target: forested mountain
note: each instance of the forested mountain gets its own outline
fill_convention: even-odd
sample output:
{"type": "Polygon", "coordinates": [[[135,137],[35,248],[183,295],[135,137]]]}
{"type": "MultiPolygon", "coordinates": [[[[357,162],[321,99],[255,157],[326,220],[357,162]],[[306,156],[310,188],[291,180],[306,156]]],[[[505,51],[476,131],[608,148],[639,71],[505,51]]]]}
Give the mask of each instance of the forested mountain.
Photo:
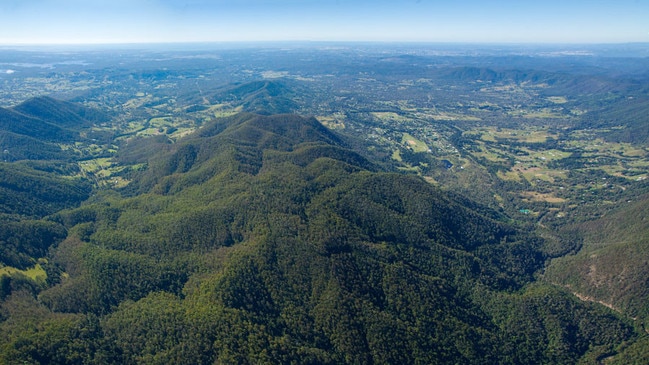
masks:
{"type": "Polygon", "coordinates": [[[91,190],[90,183],[79,179],[66,179],[51,173],[36,170],[26,165],[16,164],[0,163],[0,208],[0,214],[12,214],[42,218],[47,215],[52,214],[62,209],[75,206],[88,198],[91,190]]]}
{"type": "Polygon", "coordinates": [[[605,48],[494,47],[355,44],[233,49],[208,46],[203,50],[102,50],[56,53],[0,50],[5,60],[15,59],[11,74],[0,73],[3,108],[0,112],[0,364],[286,364],[646,364],[648,343],[647,198],[649,187],[646,122],[647,60],[644,55],[612,57],[605,48]]]}
{"type": "Polygon", "coordinates": [[[43,140],[38,137],[33,137],[4,130],[0,130],[0,148],[2,148],[2,161],[7,162],[11,162],[25,160],[70,160],[73,156],[70,150],[62,150],[58,144],[43,140]]]}
{"type": "Polygon", "coordinates": [[[649,100],[645,95],[641,94],[636,97],[630,97],[613,104],[602,110],[590,113],[584,116],[583,126],[593,128],[607,128],[610,130],[602,134],[603,138],[610,141],[631,143],[635,144],[646,145],[649,141],[649,100]]]}
{"type": "Polygon", "coordinates": [[[547,273],[549,279],[557,282],[594,301],[600,301],[643,322],[645,327],[649,327],[649,311],[646,304],[649,299],[649,264],[649,227],[646,222],[649,217],[648,195],[644,195],[629,203],[613,214],[592,222],[588,222],[571,228],[572,233],[580,236],[584,247],[578,254],[557,259],[550,267],[547,273]]]}
{"type": "MultiPolygon", "coordinates": [[[[546,273],[547,280],[564,286],[583,299],[603,304],[634,319],[639,328],[645,331],[649,328],[649,312],[647,306],[649,298],[649,227],[646,222],[649,217],[649,196],[645,195],[630,202],[613,214],[596,221],[584,223],[570,229],[571,233],[580,236],[583,242],[583,249],[577,254],[556,259],[549,267],[546,273]]],[[[624,351],[617,359],[620,363],[635,363],[640,359],[649,359],[649,341],[645,336],[624,351]]]]}
{"type": "Polygon", "coordinates": [[[121,194],[105,192],[81,207],[59,212],[48,219],[66,227],[69,236],[54,249],[47,266],[49,288],[22,286],[4,279],[2,312],[0,359],[6,363],[327,363],[369,364],[374,363],[556,363],[594,362],[616,352],[617,346],[638,336],[631,324],[601,307],[581,301],[566,292],[535,281],[534,274],[543,267],[542,240],[496,218],[498,214],[478,213],[417,176],[385,172],[350,148],[341,137],[323,127],[315,119],[289,115],[241,114],[209,123],[195,133],[156,152],[148,151],[141,156],[148,165],[121,194]]]}
{"type": "Polygon", "coordinates": [[[75,158],[71,150],[62,150],[58,143],[69,143],[93,137],[93,133],[90,129],[93,125],[105,122],[109,119],[104,113],[76,104],[47,97],[36,97],[28,100],[12,108],[0,108],[0,147],[3,152],[3,161],[34,160],[70,160],[75,158]],[[86,132],[82,138],[81,131],[86,132]]]}
{"type": "Polygon", "coordinates": [[[225,86],[221,86],[213,90],[209,90],[201,91],[198,96],[193,93],[189,96],[185,96],[190,103],[200,104],[205,103],[225,102],[232,103],[241,107],[243,111],[268,115],[272,114],[295,113],[298,109],[298,105],[294,100],[298,95],[282,81],[278,80],[265,80],[259,81],[255,80],[250,82],[229,84],[225,86]]]}
{"type": "Polygon", "coordinates": [[[21,114],[32,118],[36,118],[44,122],[75,131],[90,127],[94,124],[98,124],[107,121],[107,117],[103,112],[85,107],[79,104],[64,101],[45,96],[40,96],[28,100],[10,109],[21,114]]]}
{"type": "Polygon", "coordinates": [[[75,159],[79,156],[69,148],[63,149],[60,144],[81,141],[80,132],[89,128],[96,122],[105,121],[103,114],[81,106],[45,97],[39,97],[27,101],[13,108],[0,108],[0,146],[3,160],[0,164],[0,275],[2,282],[0,297],[4,299],[13,289],[24,287],[32,289],[42,286],[41,280],[29,280],[19,271],[30,270],[38,271],[37,262],[48,254],[50,248],[65,239],[67,232],[64,226],[58,223],[41,219],[60,210],[77,206],[90,197],[92,185],[86,180],[77,176],[80,171],[75,159]]]}
{"type": "Polygon", "coordinates": [[[12,109],[8,109],[0,108],[0,128],[4,131],[52,142],[63,141],[71,141],[74,137],[73,132],[49,121],[30,115],[26,115],[12,109]]]}
{"type": "Polygon", "coordinates": [[[29,100],[12,108],[0,108],[0,130],[52,142],[67,142],[77,138],[80,130],[90,127],[94,123],[104,121],[106,117],[99,112],[74,104],[47,97],[37,97],[29,100]]]}

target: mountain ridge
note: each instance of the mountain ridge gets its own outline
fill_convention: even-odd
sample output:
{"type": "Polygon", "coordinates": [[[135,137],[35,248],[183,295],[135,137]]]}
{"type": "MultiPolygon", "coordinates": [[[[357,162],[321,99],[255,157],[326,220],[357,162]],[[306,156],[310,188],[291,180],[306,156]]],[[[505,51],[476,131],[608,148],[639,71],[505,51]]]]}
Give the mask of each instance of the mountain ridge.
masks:
{"type": "Polygon", "coordinates": [[[324,127],[315,119],[286,114],[269,116],[247,113],[240,114],[217,121],[200,129],[193,135],[173,145],[166,145],[167,152],[157,156],[150,156],[149,160],[152,167],[146,172],[137,177],[135,182],[127,189],[131,190],[139,184],[151,187],[155,180],[165,176],[169,177],[162,185],[174,184],[170,180],[179,178],[178,173],[188,173],[184,180],[193,180],[197,183],[207,180],[220,169],[232,169],[256,175],[263,166],[265,151],[288,152],[298,149],[302,152],[302,159],[309,159],[308,155],[323,157],[329,155],[336,156],[349,162],[357,163],[364,168],[377,169],[372,163],[348,148],[343,140],[324,127]],[[230,156],[226,159],[219,159],[215,164],[199,165],[220,153],[230,156]]]}
{"type": "MultiPolygon", "coordinates": [[[[162,362],[313,363],[477,363],[574,362],[585,355],[613,351],[614,342],[632,338],[633,332],[625,322],[534,280],[535,273],[543,267],[542,241],[495,218],[498,214],[482,215],[417,176],[380,171],[355,152],[347,149],[334,133],[320,127],[313,118],[242,114],[214,122],[152,156],[146,171],[132,182],[138,192],[121,196],[114,193],[96,197],[81,207],[57,213],[50,218],[66,227],[69,237],[54,249],[50,270],[59,283],[39,293],[40,304],[32,304],[50,321],[84,328],[93,335],[80,340],[106,363],[145,362],[153,356],[162,362]],[[561,351],[550,345],[559,337],[561,351]],[[161,174],[158,166],[170,167],[161,174]]],[[[35,354],[48,358],[49,350],[26,330],[7,343],[14,350],[24,342],[36,347],[35,354]]],[[[69,333],[64,325],[46,330],[47,334],[69,333]]],[[[5,359],[26,359],[19,351],[5,353],[5,359]]]]}
{"type": "Polygon", "coordinates": [[[649,311],[644,304],[649,298],[647,279],[649,272],[648,262],[649,232],[645,221],[649,218],[647,206],[649,195],[645,194],[616,212],[592,222],[586,222],[571,228],[583,240],[583,247],[579,253],[557,259],[549,266],[546,274],[549,280],[570,288],[581,295],[605,303],[619,311],[639,320],[645,327],[649,326],[649,311]]]}
{"type": "MultiPolygon", "coordinates": [[[[33,245],[9,262],[27,270],[31,255],[43,255],[46,247],[49,259],[41,264],[48,282],[39,286],[18,275],[0,277],[2,318],[27,310],[28,322],[0,321],[0,361],[19,362],[85,356],[85,363],[181,363],[418,363],[571,363],[616,352],[618,345],[637,336],[630,324],[603,308],[595,307],[536,279],[546,260],[542,239],[504,220],[502,215],[482,206],[478,212],[469,200],[445,192],[417,176],[386,171],[353,149],[347,138],[326,128],[315,118],[289,114],[269,115],[242,113],[208,122],[193,133],[172,143],[166,136],[136,138],[122,146],[123,160],[142,165],[131,173],[132,182],[122,189],[100,191],[80,206],[57,211],[43,220],[10,225],[10,229],[38,229],[33,245]]],[[[14,231],[0,235],[14,239],[14,231]]]]}
{"type": "Polygon", "coordinates": [[[73,103],[59,100],[44,96],[29,99],[18,105],[10,108],[0,108],[0,147],[5,152],[5,159],[11,162],[21,160],[64,160],[71,161],[74,157],[72,152],[62,150],[58,144],[83,140],[90,137],[80,135],[82,131],[89,131],[92,126],[107,121],[108,117],[104,113],[73,103]]]}

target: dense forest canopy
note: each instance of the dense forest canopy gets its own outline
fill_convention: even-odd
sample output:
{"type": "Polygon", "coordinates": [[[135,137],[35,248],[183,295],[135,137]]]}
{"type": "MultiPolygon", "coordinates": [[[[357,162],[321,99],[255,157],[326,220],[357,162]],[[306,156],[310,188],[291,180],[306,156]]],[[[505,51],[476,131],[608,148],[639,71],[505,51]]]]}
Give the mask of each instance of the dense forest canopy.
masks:
{"type": "MultiPolygon", "coordinates": [[[[555,56],[465,52],[461,47],[451,55],[410,48],[366,46],[357,50],[320,48],[222,50],[214,51],[124,51],[116,64],[113,52],[78,53],[90,62],[63,62],[46,72],[27,67],[0,77],[0,87],[12,86],[23,99],[0,108],[0,143],[4,152],[0,172],[0,362],[10,364],[208,364],[255,363],[444,364],[448,363],[551,364],[582,363],[642,364],[649,354],[647,291],[647,147],[643,133],[647,78],[635,72],[647,65],[645,58],[555,56]],[[52,94],[32,95],[37,86],[47,84],[52,94]]],[[[42,57],[72,57],[69,53],[38,55],[42,57]]]]}

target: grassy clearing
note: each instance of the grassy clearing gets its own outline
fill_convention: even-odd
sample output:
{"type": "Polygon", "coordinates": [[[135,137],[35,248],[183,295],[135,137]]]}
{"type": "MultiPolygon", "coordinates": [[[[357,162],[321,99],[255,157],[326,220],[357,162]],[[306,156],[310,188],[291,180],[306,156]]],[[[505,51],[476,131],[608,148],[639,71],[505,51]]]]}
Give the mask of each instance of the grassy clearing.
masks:
{"type": "Polygon", "coordinates": [[[107,169],[111,167],[113,163],[111,158],[99,158],[96,159],[79,162],[79,165],[83,172],[90,173],[96,173],[102,170],[107,169]]]}
{"type": "Polygon", "coordinates": [[[625,157],[638,158],[643,158],[647,157],[647,152],[645,149],[637,147],[627,143],[604,143],[603,147],[600,151],[608,154],[613,155],[625,157]]]}
{"type": "Polygon", "coordinates": [[[239,105],[239,107],[232,109],[224,109],[214,110],[212,115],[216,118],[222,118],[231,116],[243,111],[243,107],[239,105]]]}
{"type": "Polygon", "coordinates": [[[419,168],[417,167],[407,166],[409,167],[403,166],[402,167],[398,167],[398,170],[406,172],[419,172],[419,168]]]}
{"type": "Polygon", "coordinates": [[[122,188],[127,186],[130,182],[130,181],[118,176],[119,177],[112,177],[109,181],[110,185],[115,188],[122,188]]]}
{"type": "Polygon", "coordinates": [[[344,117],[340,118],[336,115],[332,115],[330,116],[317,116],[316,118],[319,122],[325,126],[330,129],[343,129],[345,128],[344,117]]]}
{"type": "Polygon", "coordinates": [[[470,115],[461,114],[459,113],[443,112],[435,110],[428,110],[424,109],[421,113],[417,113],[416,116],[418,118],[425,119],[429,119],[443,121],[481,121],[481,119],[477,117],[470,115]]]}
{"type": "Polygon", "coordinates": [[[524,129],[520,130],[516,129],[498,128],[485,128],[485,132],[483,135],[483,139],[485,135],[491,137],[492,140],[502,139],[525,143],[544,143],[550,138],[558,138],[558,135],[549,133],[547,129],[524,129]]]}
{"type": "Polygon", "coordinates": [[[210,112],[210,113],[214,113],[220,111],[224,109],[227,109],[228,105],[229,104],[220,103],[222,104],[216,104],[212,105],[206,110],[210,112]]]}
{"type": "Polygon", "coordinates": [[[123,106],[126,109],[136,109],[141,107],[146,103],[152,102],[154,100],[151,94],[147,96],[142,93],[138,93],[134,99],[131,99],[124,103],[123,106]]]}
{"type": "Polygon", "coordinates": [[[621,177],[634,181],[641,181],[646,179],[649,167],[649,163],[647,150],[627,143],[613,143],[607,142],[602,139],[589,139],[585,138],[581,140],[571,141],[570,145],[586,151],[582,156],[590,158],[595,161],[606,159],[613,159],[614,163],[602,164],[596,168],[604,170],[609,175],[621,177]]]}
{"type": "Polygon", "coordinates": [[[501,150],[489,147],[483,143],[478,143],[479,151],[477,152],[473,152],[472,154],[477,157],[484,158],[490,161],[495,162],[507,162],[507,158],[508,154],[502,152],[501,150]]]}
{"type": "Polygon", "coordinates": [[[43,283],[47,280],[47,275],[45,271],[40,264],[37,263],[35,266],[26,270],[21,270],[11,267],[6,266],[4,267],[0,267],[0,276],[6,275],[8,276],[12,276],[17,274],[21,274],[34,281],[39,283],[43,283]]]}
{"type": "Polygon", "coordinates": [[[572,153],[554,149],[541,151],[535,152],[530,154],[533,158],[540,159],[546,161],[551,161],[563,159],[568,157],[572,155],[572,153]]]}
{"type": "Polygon", "coordinates": [[[166,127],[171,126],[175,124],[173,118],[171,117],[154,117],[156,118],[151,118],[149,121],[149,125],[152,127],[166,127]]]}
{"type": "Polygon", "coordinates": [[[560,198],[551,193],[541,193],[533,191],[525,191],[520,194],[523,201],[534,202],[544,202],[558,204],[563,203],[567,201],[566,199],[560,198]]]}
{"type": "Polygon", "coordinates": [[[528,168],[519,170],[525,178],[531,185],[535,185],[537,180],[545,181],[551,183],[555,183],[556,179],[560,178],[564,179],[566,176],[566,172],[548,169],[534,168],[528,168]]]}
{"type": "Polygon", "coordinates": [[[122,134],[134,134],[143,129],[144,124],[145,125],[146,121],[144,120],[141,120],[137,121],[132,121],[128,123],[126,127],[122,130],[122,134]]]}
{"type": "Polygon", "coordinates": [[[647,179],[647,165],[643,169],[631,168],[626,168],[621,165],[605,165],[600,168],[611,176],[621,177],[633,181],[642,181],[647,179]]]}
{"type": "Polygon", "coordinates": [[[568,100],[566,97],[560,96],[552,96],[545,99],[555,104],[564,104],[568,102],[568,100]]]}
{"type": "Polygon", "coordinates": [[[439,185],[439,182],[432,177],[430,176],[424,176],[424,180],[433,185],[439,185]]]}
{"type": "Polygon", "coordinates": [[[643,148],[634,146],[627,143],[620,143],[608,142],[600,138],[594,139],[589,139],[587,135],[580,139],[573,140],[570,145],[580,148],[586,151],[598,153],[596,154],[613,157],[621,157],[644,158],[648,155],[647,151],[643,148]]]}
{"type": "Polygon", "coordinates": [[[371,112],[371,115],[375,118],[381,121],[386,122],[406,122],[410,120],[409,118],[405,117],[393,112],[371,112]]]}
{"type": "Polygon", "coordinates": [[[525,156],[516,156],[516,160],[525,167],[534,167],[545,166],[549,162],[563,159],[568,157],[572,154],[570,152],[566,152],[554,149],[549,150],[536,151],[524,148],[522,150],[528,154],[525,156]]]}
{"type": "Polygon", "coordinates": [[[175,132],[169,135],[169,137],[175,140],[190,134],[196,130],[195,128],[178,128],[175,132]]]}
{"type": "Polygon", "coordinates": [[[646,170],[649,169],[649,160],[638,160],[634,161],[631,161],[627,163],[630,167],[638,169],[646,170]]]}
{"type": "Polygon", "coordinates": [[[129,184],[130,181],[122,177],[117,175],[125,169],[137,169],[144,165],[143,164],[132,166],[124,166],[116,165],[112,158],[99,158],[97,159],[89,160],[80,162],[79,165],[82,171],[82,176],[91,177],[99,186],[123,187],[129,184]]]}
{"type": "Polygon", "coordinates": [[[514,171],[510,171],[506,172],[498,171],[497,175],[501,180],[508,181],[514,181],[519,182],[522,180],[521,176],[518,172],[514,171]]]}
{"type": "Polygon", "coordinates": [[[512,111],[507,114],[517,117],[521,117],[531,119],[565,119],[566,115],[557,112],[549,108],[543,108],[539,110],[522,110],[512,111]]]}
{"type": "Polygon", "coordinates": [[[428,152],[429,148],[427,144],[408,133],[404,133],[402,137],[402,139],[401,143],[409,148],[411,148],[414,152],[418,153],[419,152],[428,152]]]}
{"type": "MultiPolygon", "coordinates": [[[[228,117],[243,111],[243,107],[241,106],[234,108],[228,103],[222,103],[218,104],[210,105],[204,110],[196,112],[196,114],[202,117],[206,123],[215,118],[219,118],[228,117]]],[[[207,99],[204,104],[208,104],[207,99]]]]}
{"type": "Polygon", "coordinates": [[[136,133],[137,136],[146,137],[158,135],[162,135],[167,134],[167,128],[174,126],[170,124],[166,126],[152,126],[149,128],[144,129],[136,133]]]}
{"type": "Polygon", "coordinates": [[[401,150],[397,149],[392,153],[392,159],[398,161],[398,162],[402,162],[403,161],[401,156],[400,151],[401,150]]]}
{"type": "Polygon", "coordinates": [[[557,134],[550,133],[546,128],[511,129],[509,128],[486,127],[481,127],[464,132],[465,135],[472,136],[479,136],[482,141],[491,142],[496,142],[499,140],[512,141],[524,143],[545,143],[550,137],[555,139],[559,137],[557,134]]]}

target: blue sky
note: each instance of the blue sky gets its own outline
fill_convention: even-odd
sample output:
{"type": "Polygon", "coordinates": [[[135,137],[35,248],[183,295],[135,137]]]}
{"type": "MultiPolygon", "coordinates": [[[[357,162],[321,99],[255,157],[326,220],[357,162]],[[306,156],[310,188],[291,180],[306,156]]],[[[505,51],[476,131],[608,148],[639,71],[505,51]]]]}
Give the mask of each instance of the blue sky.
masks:
{"type": "Polygon", "coordinates": [[[602,43],[649,42],[649,0],[562,0],[531,1],[452,0],[448,1],[426,0],[240,0],[236,1],[216,0],[0,0],[0,44],[185,42],[228,41],[284,41],[289,40],[332,41],[402,41],[508,43],[602,43]]]}

